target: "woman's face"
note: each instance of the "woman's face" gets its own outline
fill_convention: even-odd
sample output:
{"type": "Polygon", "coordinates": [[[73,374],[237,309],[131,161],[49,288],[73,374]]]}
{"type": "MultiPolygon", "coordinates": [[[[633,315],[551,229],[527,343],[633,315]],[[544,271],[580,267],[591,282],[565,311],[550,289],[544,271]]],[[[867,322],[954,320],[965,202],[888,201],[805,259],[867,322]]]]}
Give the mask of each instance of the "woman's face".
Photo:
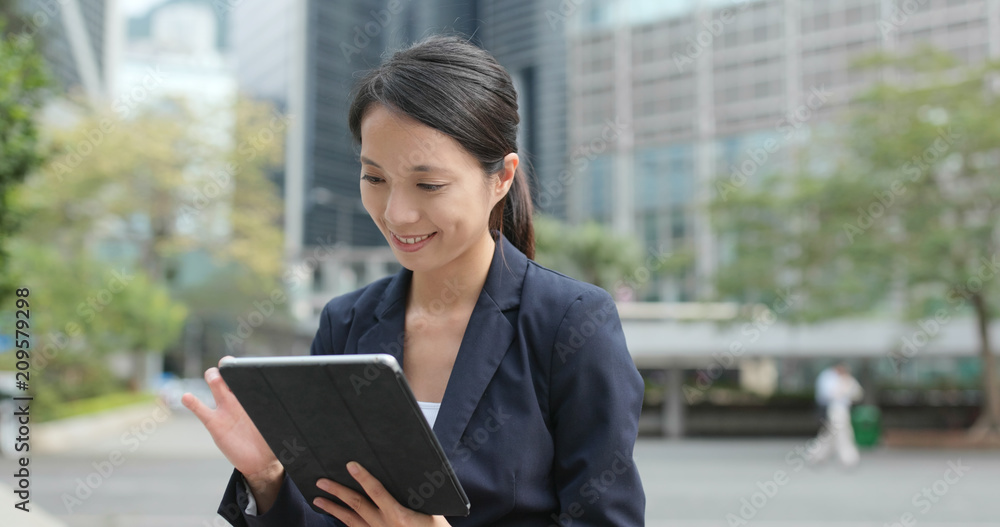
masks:
{"type": "Polygon", "coordinates": [[[439,268],[464,254],[477,243],[482,243],[488,234],[488,221],[491,210],[506,194],[518,162],[516,153],[505,157],[505,170],[498,176],[486,178],[478,161],[451,137],[401,114],[390,111],[379,105],[369,110],[361,124],[361,197],[365,208],[389,243],[396,257],[404,267],[414,271],[427,271],[439,268]]]}

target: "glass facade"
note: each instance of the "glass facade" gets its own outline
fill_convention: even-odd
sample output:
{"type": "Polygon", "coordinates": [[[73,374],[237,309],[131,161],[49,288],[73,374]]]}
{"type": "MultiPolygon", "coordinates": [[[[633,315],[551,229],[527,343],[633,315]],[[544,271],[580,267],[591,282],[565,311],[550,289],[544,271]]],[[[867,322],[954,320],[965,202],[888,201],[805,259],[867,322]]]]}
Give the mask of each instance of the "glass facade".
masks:
{"type": "MultiPolygon", "coordinates": [[[[809,137],[820,133],[853,97],[868,89],[882,74],[876,70],[861,72],[850,69],[855,58],[879,51],[903,52],[925,42],[951,52],[967,64],[980,64],[991,55],[1000,55],[1000,18],[986,0],[926,0],[900,23],[892,3],[879,0],[845,0],[830,2],[814,0],[680,0],[675,2],[596,0],[577,5],[569,25],[568,149],[571,159],[607,135],[609,122],[620,122],[628,132],[609,140],[603,159],[579,170],[580,189],[569,194],[579,201],[568,208],[581,211],[577,220],[595,219],[617,225],[616,214],[632,217],[637,236],[653,250],[664,241],[695,248],[695,291],[707,292],[721,246],[697,200],[717,196],[716,179],[735,177],[752,186],[767,173],[785,169],[792,153],[809,137]],[[629,182],[632,199],[616,203],[631,203],[632,211],[607,210],[617,182],[629,182]],[[621,155],[630,157],[631,163],[618,162],[621,155]]],[[[662,287],[656,300],[671,301],[685,297],[680,288],[662,287]]]]}

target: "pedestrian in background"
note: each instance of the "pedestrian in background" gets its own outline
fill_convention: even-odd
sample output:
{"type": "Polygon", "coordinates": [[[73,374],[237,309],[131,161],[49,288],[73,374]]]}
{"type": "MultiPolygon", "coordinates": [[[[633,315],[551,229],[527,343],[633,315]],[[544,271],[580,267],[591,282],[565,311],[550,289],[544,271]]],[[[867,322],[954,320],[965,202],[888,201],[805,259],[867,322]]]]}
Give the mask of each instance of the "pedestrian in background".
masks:
{"type": "Polygon", "coordinates": [[[817,463],[824,461],[835,450],[843,466],[850,467],[857,465],[859,461],[859,455],[850,418],[850,409],[852,404],[861,400],[863,396],[863,390],[857,380],[852,376],[846,363],[841,363],[820,373],[816,385],[816,397],[817,405],[825,408],[825,420],[822,426],[808,457],[810,462],[817,463]]]}

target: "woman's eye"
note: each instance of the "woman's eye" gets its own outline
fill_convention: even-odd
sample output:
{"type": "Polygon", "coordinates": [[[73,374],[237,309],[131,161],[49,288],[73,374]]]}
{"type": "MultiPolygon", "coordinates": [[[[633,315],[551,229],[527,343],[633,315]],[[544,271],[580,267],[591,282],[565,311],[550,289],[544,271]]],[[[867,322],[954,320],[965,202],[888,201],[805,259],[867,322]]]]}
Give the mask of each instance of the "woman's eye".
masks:
{"type": "Polygon", "coordinates": [[[380,178],[366,174],[362,176],[362,180],[364,180],[372,184],[377,184],[382,182],[383,180],[380,178]]]}
{"type": "Polygon", "coordinates": [[[425,184],[419,184],[418,186],[423,189],[429,191],[436,191],[443,187],[445,185],[425,184]]]}

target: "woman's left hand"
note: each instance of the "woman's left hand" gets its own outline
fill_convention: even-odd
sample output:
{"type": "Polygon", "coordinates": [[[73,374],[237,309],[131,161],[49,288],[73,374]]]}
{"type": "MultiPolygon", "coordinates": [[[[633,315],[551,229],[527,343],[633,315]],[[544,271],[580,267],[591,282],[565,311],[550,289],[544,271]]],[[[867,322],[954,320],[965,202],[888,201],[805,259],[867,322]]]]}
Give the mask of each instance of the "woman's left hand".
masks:
{"type": "Polygon", "coordinates": [[[314,500],[315,505],[331,514],[350,527],[390,527],[417,526],[438,527],[451,526],[443,516],[429,516],[405,507],[393,498],[380,482],[358,463],[352,462],[347,465],[348,470],[367,493],[367,497],[347,487],[325,478],[321,479],[316,483],[318,488],[335,496],[350,507],[347,508],[336,504],[329,500],[319,497],[314,500]]]}

